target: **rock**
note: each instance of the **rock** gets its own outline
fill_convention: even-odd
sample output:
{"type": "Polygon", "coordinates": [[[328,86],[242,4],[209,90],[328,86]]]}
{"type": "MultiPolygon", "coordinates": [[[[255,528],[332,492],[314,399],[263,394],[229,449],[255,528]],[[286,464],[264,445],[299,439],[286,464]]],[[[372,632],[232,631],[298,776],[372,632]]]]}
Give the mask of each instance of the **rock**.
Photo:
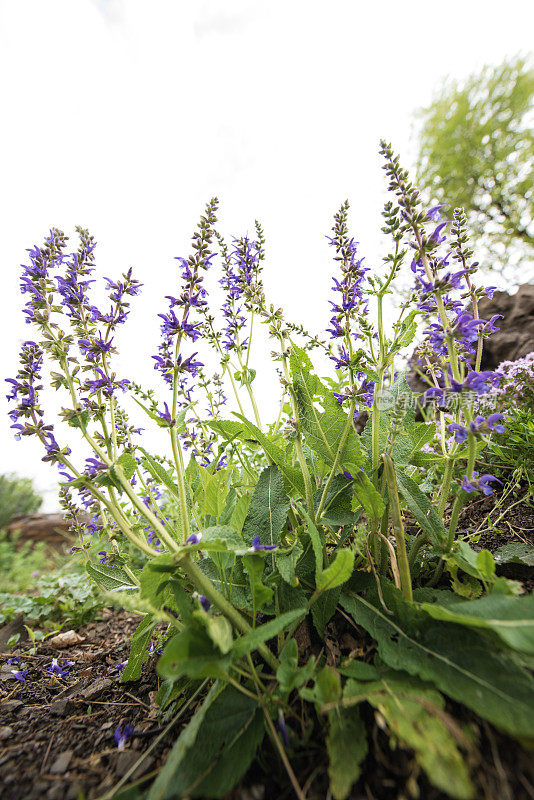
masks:
{"type": "MultiPolygon", "coordinates": [[[[115,766],[115,771],[118,778],[123,777],[133,766],[136,763],[140,756],[138,752],[130,750],[124,750],[118,754],[115,766]]],[[[131,780],[136,780],[148,771],[154,762],[153,757],[147,756],[141,763],[130,777],[131,780]]]]}
{"type": "Polygon", "coordinates": [[[80,692],[80,695],[87,701],[93,700],[97,698],[107,689],[112,686],[113,682],[108,678],[99,678],[93,682],[85,689],[80,692]]]}
{"type": "Polygon", "coordinates": [[[5,727],[0,727],[0,740],[4,740],[8,739],[12,736],[13,732],[13,728],[12,728],[8,726],[3,726],[5,727]]]}
{"type": "Polygon", "coordinates": [[[3,712],[12,713],[16,712],[23,706],[23,702],[20,700],[9,700],[2,703],[0,707],[3,712]]]}
{"type": "Polygon", "coordinates": [[[503,291],[495,291],[493,299],[483,298],[478,305],[481,318],[488,319],[497,314],[502,314],[504,319],[497,320],[496,325],[501,329],[485,340],[482,361],[482,369],[494,369],[503,361],[514,361],[529,353],[534,351],[534,284],[522,284],[515,295],[511,295],[503,291]]]}
{"type": "Polygon", "coordinates": [[[54,716],[63,716],[69,711],[70,702],[68,698],[63,699],[58,699],[53,702],[49,709],[49,713],[54,716]]]}
{"type": "Polygon", "coordinates": [[[69,765],[72,758],[73,752],[72,750],[68,750],[59,754],[49,770],[50,774],[64,774],[68,768],[69,765]]]}
{"type": "Polygon", "coordinates": [[[7,645],[12,636],[19,633],[19,642],[21,642],[29,639],[28,633],[24,625],[24,618],[22,614],[1,628],[0,629],[0,646],[3,647],[7,645]]]}
{"type": "MultiPolygon", "coordinates": [[[[61,513],[43,514],[22,515],[13,519],[6,528],[9,534],[20,531],[19,543],[27,541],[38,541],[43,542],[55,548],[64,549],[66,545],[70,544],[68,532],[70,524],[61,513]]],[[[90,522],[90,517],[84,514],[78,518],[82,524],[90,522]]]]}

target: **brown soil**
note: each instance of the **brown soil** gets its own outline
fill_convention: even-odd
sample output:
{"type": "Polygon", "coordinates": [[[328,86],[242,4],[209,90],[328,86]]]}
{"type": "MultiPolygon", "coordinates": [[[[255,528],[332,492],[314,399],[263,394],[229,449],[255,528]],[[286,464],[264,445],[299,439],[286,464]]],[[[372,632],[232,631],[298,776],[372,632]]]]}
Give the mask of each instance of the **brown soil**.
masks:
{"type": "MultiPolygon", "coordinates": [[[[55,650],[45,643],[38,647],[36,655],[22,657],[20,663],[2,667],[0,687],[0,797],[10,800],[31,800],[42,797],[48,800],[78,799],[81,788],[87,798],[100,797],[112,788],[162,730],[153,703],[154,692],[158,689],[158,679],[153,668],[154,658],[139,681],[120,685],[120,672],[111,668],[128,658],[129,639],[140,618],[124,612],[104,610],[99,619],[78,630],[86,642],[63,650],[55,650]],[[53,657],[73,662],[67,682],[47,671],[53,657]],[[122,752],[118,751],[113,732],[124,723],[134,726],[135,732],[122,752]],[[13,667],[29,670],[25,683],[7,677],[13,667]]],[[[135,777],[158,768],[174,737],[172,731],[145,761],[135,777]]],[[[18,652],[3,653],[3,663],[18,652]]]]}

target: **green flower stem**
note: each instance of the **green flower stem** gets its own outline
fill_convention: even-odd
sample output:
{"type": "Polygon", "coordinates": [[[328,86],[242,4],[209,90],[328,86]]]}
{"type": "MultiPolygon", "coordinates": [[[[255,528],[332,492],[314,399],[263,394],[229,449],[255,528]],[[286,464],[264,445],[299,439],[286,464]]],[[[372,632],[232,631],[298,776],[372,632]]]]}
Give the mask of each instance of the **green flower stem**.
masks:
{"type": "MultiPolygon", "coordinates": [[[[199,592],[218,608],[221,613],[228,619],[237,630],[244,634],[249,633],[252,629],[248,622],[232,604],[220,593],[209,579],[199,568],[188,553],[180,560],[180,565],[187,574],[199,592]]],[[[279,664],[277,659],[264,643],[260,643],[257,648],[258,651],[264,659],[275,672],[278,668],[279,664]]]]}
{"type": "Polygon", "coordinates": [[[338,468],[342,453],[344,447],[350,430],[352,425],[352,420],[356,403],[355,399],[352,399],[349,407],[348,418],[342,433],[339,444],[332,467],[330,471],[329,476],[324,487],[319,506],[316,514],[316,518],[319,522],[326,502],[327,493],[333,478],[338,468]]]}
{"type": "Polygon", "coordinates": [[[442,484],[440,490],[438,502],[438,514],[442,518],[449,495],[450,487],[453,473],[454,461],[449,457],[447,456],[442,484]]]}
{"type": "Polygon", "coordinates": [[[305,497],[309,516],[312,520],[313,524],[316,524],[313,499],[313,490],[310,473],[303,453],[299,414],[296,400],[287,363],[287,357],[285,353],[284,339],[281,334],[280,341],[282,354],[281,358],[283,367],[284,374],[289,392],[292,408],[293,415],[296,423],[296,430],[295,449],[304,480],[305,490],[305,497]]]}
{"type": "MultiPolygon", "coordinates": [[[[449,531],[447,543],[447,551],[452,548],[454,541],[459,514],[467,499],[467,493],[460,489],[454,503],[449,526],[449,531]]],[[[472,477],[475,464],[476,452],[476,438],[473,433],[469,432],[468,437],[468,459],[466,472],[468,479],[472,477]]]]}
{"type": "Polygon", "coordinates": [[[414,567],[418,553],[428,542],[428,540],[425,534],[421,533],[412,543],[410,549],[408,559],[411,570],[414,567]]]}
{"type": "Polygon", "coordinates": [[[406,543],[403,525],[393,461],[386,452],[382,456],[387,484],[391,513],[397,548],[397,559],[400,576],[402,594],[404,599],[408,601],[413,601],[410,569],[406,547],[406,543]]]}

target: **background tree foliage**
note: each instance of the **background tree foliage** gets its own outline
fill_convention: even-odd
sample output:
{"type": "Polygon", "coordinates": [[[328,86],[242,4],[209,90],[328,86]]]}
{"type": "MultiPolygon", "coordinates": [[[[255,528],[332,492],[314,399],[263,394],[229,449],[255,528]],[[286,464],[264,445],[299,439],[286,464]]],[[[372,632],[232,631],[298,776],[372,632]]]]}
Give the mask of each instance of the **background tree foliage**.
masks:
{"type": "Polygon", "coordinates": [[[26,478],[21,478],[12,474],[0,475],[0,529],[8,524],[14,517],[24,514],[31,514],[38,510],[42,503],[42,498],[35,492],[31,480],[26,478]]]}
{"type": "Polygon", "coordinates": [[[418,165],[419,181],[436,203],[448,203],[453,207],[464,207],[474,234],[486,250],[482,254],[484,267],[504,271],[507,277],[517,276],[522,283],[525,274],[517,271],[534,255],[534,134],[533,125],[534,71],[525,59],[519,58],[496,67],[487,67],[462,83],[450,81],[430,106],[420,111],[421,127],[418,165]]]}

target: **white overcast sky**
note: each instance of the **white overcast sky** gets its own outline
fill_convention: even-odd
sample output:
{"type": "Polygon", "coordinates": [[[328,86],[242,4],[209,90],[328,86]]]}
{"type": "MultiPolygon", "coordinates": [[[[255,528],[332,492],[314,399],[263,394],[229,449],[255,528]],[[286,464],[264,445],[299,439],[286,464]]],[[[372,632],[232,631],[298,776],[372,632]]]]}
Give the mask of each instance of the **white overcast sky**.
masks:
{"type": "MultiPolygon", "coordinates": [[[[322,329],[328,318],[327,297],[333,268],[324,234],[329,232],[332,214],[346,197],[351,201],[351,227],[370,266],[379,265],[384,180],[377,152],[380,136],[389,139],[409,166],[414,156],[413,112],[430,101],[446,76],[462,78],[484,66],[532,49],[533,0],[473,0],[440,4],[417,0],[375,2],[275,0],[0,0],[0,196],[2,293],[0,318],[2,378],[16,374],[19,344],[31,334],[22,321],[18,281],[26,248],[41,241],[52,225],[73,236],[76,223],[89,228],[98,242],[97,263],[100,274],[117,276],[131,265],[146,287],[120,337],[128,377],[151,377],[150,355],[155,351],[158,334],[157,313],[165,308],[163,297],[175,288],[175,255],[188,255],[190,235],[206,200],[215,194],[221,199],[220,228],[226,235],[252,232],[255,217],[262,221],[267,237],[266,287],[273,301],[311,328],[322,329]]],[[[54,509],[54,470],[40,462],[40,449],[31,441],[14,442],[1,389],[0,472],[14,471],[34,478],[38,488],[46,492],[46,510],[54,509]]],[[[272,372],[257,381],[261,394],[274,393],[272,372]]]]}

